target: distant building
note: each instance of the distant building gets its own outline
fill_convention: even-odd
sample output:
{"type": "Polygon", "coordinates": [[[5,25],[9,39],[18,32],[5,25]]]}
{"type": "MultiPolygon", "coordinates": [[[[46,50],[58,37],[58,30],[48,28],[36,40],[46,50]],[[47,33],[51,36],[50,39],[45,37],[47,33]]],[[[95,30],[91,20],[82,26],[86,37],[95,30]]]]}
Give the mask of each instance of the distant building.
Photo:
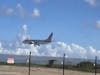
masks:
{"type": "Polygon", "coordinates": [[[15,62],[13,57],[9,57],[7,60],[7,63],[10,64],[14,64],[15,62]]]}

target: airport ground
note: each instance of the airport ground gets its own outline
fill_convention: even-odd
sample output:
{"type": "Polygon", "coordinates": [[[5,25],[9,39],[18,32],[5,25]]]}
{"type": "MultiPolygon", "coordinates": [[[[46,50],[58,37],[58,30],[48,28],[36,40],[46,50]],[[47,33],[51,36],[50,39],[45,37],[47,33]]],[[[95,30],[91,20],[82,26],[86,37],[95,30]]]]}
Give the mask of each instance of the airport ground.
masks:
{"type": "MultiPolygon", "coordinates": [[[[0,75],[28,75],[28,67],[20,66],[10,66],[4,65],[0,65],[0,75]]],[[[31,67],[31,71],[30,75],[62,75],[63,74],[62,71],[63,73],[62,69],[51,68],[37,67],[31,67]]],[[[65,70],[65,75],[96,75],[94,73],[90,73],[77,71],[65,70]]],[[[99,75],[100,75],[100,73],[96,74],[99,75]]]]}

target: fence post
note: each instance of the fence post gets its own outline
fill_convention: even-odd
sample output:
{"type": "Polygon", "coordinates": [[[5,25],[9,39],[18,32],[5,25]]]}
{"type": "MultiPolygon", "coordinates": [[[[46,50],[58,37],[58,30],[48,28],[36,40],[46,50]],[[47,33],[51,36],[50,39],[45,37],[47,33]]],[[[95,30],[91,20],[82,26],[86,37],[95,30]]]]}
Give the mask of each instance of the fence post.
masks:
{"type": "Polygon", "coordinates": [[[97,56],[95,56],[95,75],[96,75],[97,71],[97,56]]]}
{"type": "Polygon", "coordinates": [[[31,52],[30,50],[29,59],[29,71],[28,75],[30,75],[30,71],[31,63],[31,52]]]}
{"type": "Polygon", "coordinates": [[[65,54],[64,52],[63,59],[63,75],[64,75],[65,63],[65,54]]]}

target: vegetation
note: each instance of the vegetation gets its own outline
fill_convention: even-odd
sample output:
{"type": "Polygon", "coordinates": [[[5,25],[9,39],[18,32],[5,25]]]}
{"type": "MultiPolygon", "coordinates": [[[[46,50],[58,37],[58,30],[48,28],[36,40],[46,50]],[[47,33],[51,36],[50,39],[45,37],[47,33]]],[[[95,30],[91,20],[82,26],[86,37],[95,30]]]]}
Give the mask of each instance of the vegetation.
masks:
{"type": "Polygon", "coordinates": [[[88,62],[81,62],[78,64],[77,64],[76,68],[81,71],[92,72],[94,72],[95,68],[94,63],[90,62],[86,61],[88,62]]]}
{"type": "MultiPolygon", "coordinates": [[[[95,72],[95,68],[94,63],[90,62],[86,61],[88,62],[81,62],[76,65],[65,65],[65,69],[72,70],[82,71],[87,72],[95,72]]],[[[47,65],[43,64],[45,65],[34,64],[31,64],[31,67],[44,67],[53,68],[57,68],[62,69],[63,68],[61,64],[54,64],[54,61],[49,61],[47,65]]],[[[17,66],[26,66],[27,68],[28,64],[18,63],[20,64],[16,63],[18,64],[14,63],[16,64],[9,64],[2,62],[0,62],[0,65],[4,65],[17,66]]],[[[97,72],[100,73],[100,64],[97,64],[97,72]]]]}
{"type": "MultiPolygon", "coordinates": [[[[95,68],[94,63],[87,61],[83,62],[81,62],[76,65],[65,65],[65,69],[72,70],[80,71],[89,72],[95,72],[95,68]]],[[[46,66],[52,68],[57,68],[62,69],[63,68],[62,65],[59,64],[55,64],[51,66],[46,66]]],[[[97,72],[100,73],[100,64],[97,64],[97,68],[96,66],[97,69],[97,72]]]]}

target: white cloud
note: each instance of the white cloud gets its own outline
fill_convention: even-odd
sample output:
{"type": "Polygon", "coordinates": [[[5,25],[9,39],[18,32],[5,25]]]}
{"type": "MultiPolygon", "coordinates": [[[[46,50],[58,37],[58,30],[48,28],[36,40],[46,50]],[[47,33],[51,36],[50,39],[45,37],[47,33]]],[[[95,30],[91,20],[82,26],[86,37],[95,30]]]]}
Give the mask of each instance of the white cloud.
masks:
{"type": "Polygon", "coordinates": [[[39,9],[35,8],[33,11],[32,15],[33,19],[35,17],[40,17],[40,13],[39,9]]]}
{"type": "Polygon", "coordinates": [[[5,10],[5,14],[8,15],[13,15],[14,13],[14,9],[10,8],[8,8],[5,10]]]}
{"type": "Polygon", "coordinates": [[[18,35],[18,39],[21,41],[25,40],[26,39],[30,39],[30,36],[28,34],[28,26],[29,25],[25,24],[22,26],[23,32],[23,33],[18,35]]]}
{"type": "Polygon", "coordinates": [[[31,17],[35,18],[40,16],[40,12],[39,9],[35,8],[33,10],[32,14],[30,13],[26,12],[22,5],[21,4],[17,4],[16,8],[18,9],[18,13],[20,17],[25,18],[25,17],[29,17],[30,14],[31,14],[31,17]]]}
{"type": "Polygon", "coordinates": [[[19,3],[18,3],[15,8],[11,8],[4,6],[5,7],[0,7],[0,15],[9,16],[14,15],[12,16],[17,16],[21,18],[35,18],[40,17],[40,10],[38,8],[34,8],[32,11],[28,12],[27,9],[26,9],[19,3]]]}
{"type": "Polygon", "coordinates": [[[26,16],[26,11],[25,10],[20,3],[18,5],[17,3],[16,9],[17,7],[17,12],[20,17],[23,18],[26,16]]]}
{"type": "Polygon", "coordinates": [[[100,30],[100,20],[96,20],[98,21],[94,21],[94,23],[91,23],[87,26],[94,29],[100,30]]]}
{"type": "Polygon", "coordinates": [[[84,1],[93,6],[97,5],[96,4],[96,1],[98,0],[86,0],[84,1]]]}
{"type": "Polygon", "coordinates": [[[33,0],[34,2],[39,3],[42,1],[40,0],[33,0]]]}
{"type": "Polygon", "coordinates": [[[96,21],[96,28],[99,29],[100,29],[100,20],[96,21]]]}
{"type": "Polygon", "coordinates": [[[4,7],[0,8],[0,14],[11,16],[9,15],[13,15],[15,10],[12,8],[7,7],[4,7]]]}
{"type": "Polygon", "coordinates": [[[18,8],[22,8],[22,6],[19,2],[17,5],[18,8]]]}
{"type": "Polygon", "coordinates": [[[0,48],[0,53],[6,54],[10,54],[23,55],[28,55],[30,50],[32,53],[32,55],[43,56],[52,56],[56,57],[63,56],[64,52],[65,53],[67,57],[74,58],[89,58],[87,59],[92,58],[94,58],[96,54],[97,55],[98,55],[99,58],[100,56],[100,51],[97,50],[92,47],[85,48],[80,46],[80,45],[75,44],[67,45],[66,43],[62,42],[56,42],[55,45],[48,44],[48,45],[41,46],[37,47],[34,47],[34,45],[31,45],[28,47],[24,45],[23,47],[19,47],[14,50],[8,50],[1,47],[0,48]],[[65,44],[65,46],[62,45],[65,44]]]}
{"type": "Polygon", "coordinates": [[[27,32],[28,28],[29,27],[25,24],[24,23],[23,27],[22,27],[25,32],[27,32]]]}
{"type": "MultiPolygon", "coordinates": [[[[98,50],[94,48],[91,46],[86,48],[74,43],[70,44],[69,45],[63,42],[57,42],[54,44],[50,44],[38,46],[34,47],[34,45],[26,45],[22,43],[22,40],[30,36],[27,34],[21,33],[19,39],[21,40],[19,41],[18,41],[12,44],[12,46],[16,46],[14,48],[15,50],[10,49],[4,46],[3,45],[1,41],[0,44],[0,54],[9,54],[24,55],[28,55],[30,50],[32,53],[32,55],[43,56],[51,56],[58,57],[63,56],[64,52],[66,55],[66,57],[73,58],[89,58],[87,59],[92,58],[94,58],[96,54],[99,58],[100,56],[100,50],[98,50]]],[[[27,26],[29,25],[23,25],[22,27],[24,31],[24,32],[28,29],[27,26]]],[[[10,46],[11,43],[10,42],[8,46],[10,46]]]]}
{"type": "Polygon", "coordinates": [[[33,2],[37,3],[41,3],[46,1],[48,0],[33,0],[33,2]]]}

